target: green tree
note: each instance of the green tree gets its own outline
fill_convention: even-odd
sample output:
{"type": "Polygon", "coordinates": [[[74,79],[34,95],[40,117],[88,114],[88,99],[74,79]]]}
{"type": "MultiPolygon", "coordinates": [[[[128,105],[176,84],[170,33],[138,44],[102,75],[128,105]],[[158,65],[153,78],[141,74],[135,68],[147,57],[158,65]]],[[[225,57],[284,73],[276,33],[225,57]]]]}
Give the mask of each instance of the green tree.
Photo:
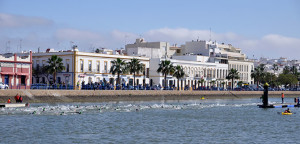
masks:
{"type": "Polygon", "coordinates": [[[44,73],[42,72],[40,67],[35,67],[37,68],[33,68],[32,71],[32,76],[36,78],[39,84],[39,80],[40,76],[44,73]]]}
{"type": "MultiPolygon", "coordinates": [[[[272,69],[274,71],[274,75],[276,78],[276,71],[278,71],[278,65],[276,64],[271,65],[273,66],[272,69]]],[[[273,77],[271,77],[271,83],[272,81],[271,86],[273,86],[274,88],[275,84],[275,79],[274,81],[273,77]]]]}
{"type": "Polygon", "coordinates": [[[183,70],[182,66],[177,65],[175,68],[173,75],[173,76],[177,78],[177,85],[179,91],[179,80],[185,76],[185,72],[183,70]]]}
{"type": "Polygon", "coordinates": [[[50,70],[49,65],[47,65],[41,68],[42,74],[43,76],[47,78],[48,84],[49,82],[49,77],[51,74],[50,70]]]}
{"type": "Polygon", "coordinates": [[[242,87],[243,83],[243,81],[240,81],[236,84],[240,87],[242,87]]]}
{"type": "Polygon", "coordinates": [[[276,71],[278,71],[278,65],[276,64],[271,65],[273,66],[272,69],[274,72],[275,75],[276,71]]]}
{"type": "Polygon", "coordinates": [[[254,69],[254,71],[252,71],[251,76],[251,77],[255,79],[253,80],[257,82],[257,88],[259,84],[263,79],[265,75],[265,71],[264,73],[265,69],[265,65],[264,64],[260,64],[259,66],[254,69]]]}
{"type": "Polygon", "coordinates": [[[211,86],[212,87],[214,87],[216,82],[217,81],[213,80],[211,82],[210,80],[211,86]]]}
{"type": "Polygon", "coordinates": [[[278,78],[278,82],[279,82],[284,85],[285,85],[286,88],[288,84],[290,86],[297,84],[298,80],[296,76],[292,74],[280,74],[278,78]]]}
{"type": "Polygon", "coordinates": [[[283,69],[283,74],[289,74],[290,72],[290,67],[289,66],[285,66],[283,69]]]}
{"type": "Polygon", "coordinates": [[[121,58],[117,58],[116,60],[111,61],[111,65],[112,64],[110,69],[110,73],[112,73],[112,75],[118,74],[117,75],[117,84],[121,85],[120,84],[120,74],[124,74],[126,71],[126,63],[125,61],[120,59],[121,58]]]}
{"type": "Polygon", "coordinates": [[[224,91],[225,84],[224,80],[221,84],[222,84],[223,88],[224,91]]]}
{"type": "Polygon", "coordinates": [[[132,75],[133,73],[134,81],[134,85],[133,85],[135,88],[135,81],[136,73],[142,72],[143,70],[143,66],[138,59],[134,58],[130,60],[127,64],[127,68],[132,75]]]}
{"type": "Polygon", "coordinates": [[[60,72],[66,68],[64,67],[62,62],[62,58],[61,58],[56,55],[52,55],[51,58],[49,58],[47,62],[48,62],[49,65],[48,66],[49,74],[50,72],[53,76],[53,82],[56,83],[56,78],[57,72],[60,72]]]}
{"type": "Polygon", "coordinates": [[[232,91],[233,89],[234,79],[239,79],[240,77],[239,76],[239,72],[237,70],[232,68],[232,70],[231,68],[227,76],[226,75],[226,79],[231,80],[232,80],[231,87],[232,91]]]}
{"type": "Polygon", "coordinates": [[[296,67],[294,66],[293,65],[290,69],[290,73],[296,76],[300,75],[299,74],[296,67]]]}
{"type": "Polygon", "coordinates": [[[164,60],[159,64],[159,68],[157,70],[158,73],[162,73],[164,76],[164,87],[167,87],[167,82],[166,78],[167,80],[167,75],[172,74],[174,72],[174,68],[173,63],[170,63],[172,62],[168,60],[164,60]]]}
{"type": "Polygon", "coordinates": [[[201,84],[201,87],[203,87],[203,83],[206,81],[202,78],[197,82],[201,84]]]}
{"type": "Polygon", "coordinates": [[[276,79],[276,78],[275,74],[269,72],[265,72],[264,76],[261,81],[263,82],[261,83],[265,83],[266,82],[270,84],[273,84],[276,79]]]}

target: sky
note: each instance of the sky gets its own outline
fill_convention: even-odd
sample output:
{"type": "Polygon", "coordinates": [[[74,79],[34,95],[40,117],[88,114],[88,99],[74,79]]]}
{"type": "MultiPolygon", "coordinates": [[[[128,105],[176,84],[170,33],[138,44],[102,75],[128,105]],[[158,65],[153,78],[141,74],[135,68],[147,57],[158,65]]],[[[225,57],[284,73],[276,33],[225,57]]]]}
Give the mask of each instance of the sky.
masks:
{"type": "Polygon", "coordinates": [[[48,48],[53,48],[57,50],[67,50],[73,45],[77,45],[80,51],[91,51],[97,48],[104,48],[115,49],[124,48],[125,44],[134,43],[136,38],[141,37],[150,42],[155,41],[166,41],[172,44],[182,45],[187,41],[198,40],[212,40],[220,43],[231,44],[235,47],[241,48],[244,53],[251,59],[260,57],[273,58],[285,57],[289,59],[300,59],[300,0],[183,0],[111,0],[107,1],[103,0],[0,0],[0,53],[8,52],[33,51],[44,51],[48,48]]]}

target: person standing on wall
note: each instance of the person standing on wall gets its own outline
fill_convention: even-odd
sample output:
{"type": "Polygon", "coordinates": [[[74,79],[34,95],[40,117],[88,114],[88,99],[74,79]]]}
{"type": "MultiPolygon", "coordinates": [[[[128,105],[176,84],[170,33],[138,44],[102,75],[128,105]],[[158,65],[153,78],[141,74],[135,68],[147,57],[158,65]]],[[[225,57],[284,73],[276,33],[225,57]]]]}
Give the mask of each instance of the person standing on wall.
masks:
{"type": "Polygon", "coordinates": [[[284,102],[284,96],[283,92],[281,96],[282,100],[282,105],[284,102]]]}
{"type": "Polygon", "coordinates": [[[20,97],[18,93],[14,98],[15,98],[16,103],[19,103],[19,99],[20,97]]]}

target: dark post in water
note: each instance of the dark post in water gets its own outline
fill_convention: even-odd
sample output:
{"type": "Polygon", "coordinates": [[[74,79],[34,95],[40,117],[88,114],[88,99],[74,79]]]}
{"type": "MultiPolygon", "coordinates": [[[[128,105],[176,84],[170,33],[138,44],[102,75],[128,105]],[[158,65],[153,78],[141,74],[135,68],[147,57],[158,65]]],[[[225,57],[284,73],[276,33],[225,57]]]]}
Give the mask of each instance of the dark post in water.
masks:
{"type": "Polygon", "coordinates": [[[268,87],[269,87],[268,83],[265,83],[264,86],[264,90],[263,101],[262,99],[263,103],[263,106],[268,106],[268,87]]]}

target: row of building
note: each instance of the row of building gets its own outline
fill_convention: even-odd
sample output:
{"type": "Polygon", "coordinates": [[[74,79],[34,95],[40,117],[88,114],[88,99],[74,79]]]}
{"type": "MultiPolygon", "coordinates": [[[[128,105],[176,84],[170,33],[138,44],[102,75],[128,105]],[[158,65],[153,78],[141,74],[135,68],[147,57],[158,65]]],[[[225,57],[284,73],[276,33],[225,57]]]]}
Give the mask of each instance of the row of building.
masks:
{"type": "Polygon", "coordinates": [[[292,67],[294,66],[297,70],[300,70],[300,61],[296,60],[289,60],[286,58],[282,57],[275,59],[271,59],[262,57],[258,59],[253,59],[254,65],[256,67],[262,64],[265,66],[265,71],[271,73],[273,73],[278,76],[279,74],[283,72],[283,70],[286,66],[291,68],[292,67]],[[274,64],[277,68],[274,71],[274,64]]]}
{"type": "MultiPolygon", "coordinates": [[[[183,88],[187,86],[196,88],[199,87],[198,81],[204,79],[203,86],[226,87],[231,86],[231,82],[226,79],[227,74],[231,68],[237,69],[241,78],[234,82],[235,85],[238,81],[249,84],[253,84],[253,80],[251,77],[251,72],[254,68],[253,62],[247,59],[245,54],[243,54],[239,48],[234,47],[230,44],[219,43],[211,41],[196,40],[187,42],[183,45],[179,46],[175,45],[171,45],[167,42],[147,42],[143,39],[139,38],[132,44],[127,44],[124,49],[117,50],[99,49],[94,52],[80,52],[77,46],[73,46],[72,49],[65,51],[56,51],[53,49],[48,49],[44,52],[35,52],[15,54],[4,54],[0,56],[0,81],[9,84],[11,88],[29,86],[35,83],[51,83],[53,79],[52,75],[47,78],[45,76],[37,77],[32,77],[32,68],[36,69],[47,64],[48,59],[53,55],[63,58],[63,63],[66,69],[57,74],[57,83],[63,83],[75,86],[78,83],[86,82],[84,84],[96,82],[99,83],[107,82],[115,86],[117,76],[110,73],[111,61],[115,60],[119,58],[126,61],[129,61],[134,58],[139,59],[141,63],[145,66],[145,73],[140,73],[136,75],[136,85],[147,83],[151,86],[156,85],[164,86],[164,78],[161,74],[156,72],[161,61],[166,60],[170,60],[174,66],[179,65],[183,67],[185,73],[185,77],[179,80],[179,85],[177,85],[177,79],[169,74],[167,77],[167,86],[171,86],[183,88]]],[[[127,85],[133,85],[133,74],[123,74],[121,77],[121,82],[127,85]]]]}

